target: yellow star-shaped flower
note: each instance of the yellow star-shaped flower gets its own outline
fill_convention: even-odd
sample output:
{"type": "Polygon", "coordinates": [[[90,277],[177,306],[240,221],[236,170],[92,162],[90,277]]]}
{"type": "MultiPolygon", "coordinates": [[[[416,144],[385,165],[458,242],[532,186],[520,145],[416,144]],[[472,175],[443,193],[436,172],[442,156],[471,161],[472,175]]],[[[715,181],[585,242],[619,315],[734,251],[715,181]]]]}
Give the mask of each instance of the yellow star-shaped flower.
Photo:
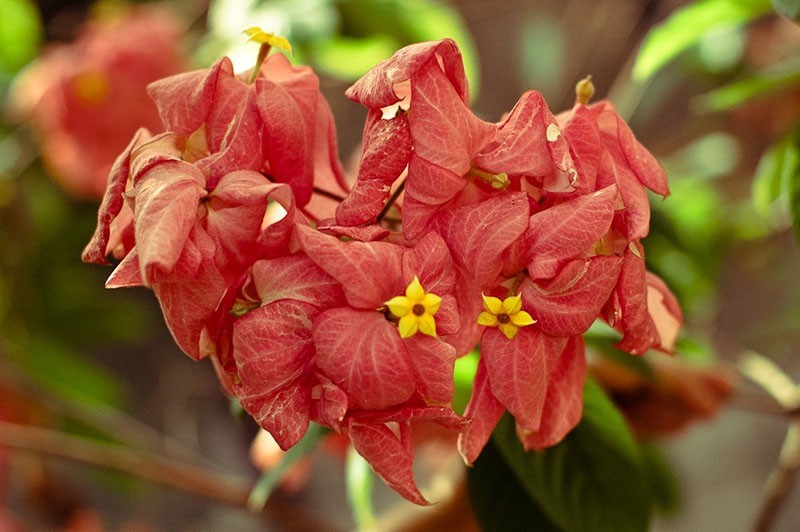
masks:
{"type": "Polygon", "coordinates": [[[513,339],[516,335],[519,328],[536,323],[529,313],[522,310],[522,304],[521,295],[511,296],[506,298],[502,301],[498,298],[482,294],[484,310],[478,317],[477,322],[481,325],[489,327],[498,327],[503,334],[509,339],[513,339]]]}
{"type": "Polygon", "coordinates": [[[439,309],[442,300],[440,296],[430,293],[426,293],[416,275],[406,289],[404,296],[396,296],[384,303],[391,313],[398,318],[398,330],[401,338],[408,338],[419,332],[433,337],[437,337],[434,316],[439,309]]]}

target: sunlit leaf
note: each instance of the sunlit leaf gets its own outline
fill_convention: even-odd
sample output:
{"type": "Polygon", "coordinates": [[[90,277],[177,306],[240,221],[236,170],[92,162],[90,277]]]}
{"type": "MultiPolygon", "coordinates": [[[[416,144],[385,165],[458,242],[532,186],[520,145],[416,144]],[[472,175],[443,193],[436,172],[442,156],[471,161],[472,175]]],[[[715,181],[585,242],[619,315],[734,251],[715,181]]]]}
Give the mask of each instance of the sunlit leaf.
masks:
{"type": "Polygon", "coordinates": [[[663,22],[652,29],[645,38],[633,68],[633,78],[643,81],[649,78],[678,56],[682,52],[697,44],[706,34],[723,27],[743,25],[770,11],[771,7],[769,0],[698,0],[677,10],[663,22]]]}
{"type": "Polygon", "coordinates": [[[9,75],[16,72],[36,55],[42,35],[42,29],[38,11],[34,2],[27,0],[3,0],[0,4],[0,75],[9,75]]]}
{"type": "Polygon", "coordinates": [[[700,111],[721,111],[735,107],[755,98],[769,94],[788,87],[800,85],[800,56],[795,56],[788,60],[770,67],[755,75],[732,83],[719,88],[699,97],[695,102],[696,108],[700,111]]]}
{"type": "Polygon", "coordinates": [[[800,0],[772,0],[772,4],[777,12],[795,21],[800,21],[800,0]]]}
{"type": "Polygon", "coordinates": [[[525,452],[517,439],[513,420],[508,416],[504,417],[493,436],[496,445],[517,477],[551,520],[564,530],[602,532],[637,532],[648,528],[652,507],[648,482],[636,444],[621,415],[597,384],[589,380],[584,391],[584,413],[580,424],[559,444],[540,452],[525,452]]]}
{"type": "Polygon", "coordinates": [[[365,530],[372,529],[377,521],[376,515],[374,510],[371,491],[374,478],[374,474],[370,468],[369,463],[351,447],[348,451],[346,463],[346,481],[348,500],[350,504],[352,513],[359,530],[365,530]]]}
{"type": "Polygon", "coordinates": [[[456,412],[463,413],[472,393],[472,384],[474,380],[480,356],[480,351],[476,349],[467,355],[456,360],[454,370],[455,392],[453,400],[453,407],[456,412]]]}

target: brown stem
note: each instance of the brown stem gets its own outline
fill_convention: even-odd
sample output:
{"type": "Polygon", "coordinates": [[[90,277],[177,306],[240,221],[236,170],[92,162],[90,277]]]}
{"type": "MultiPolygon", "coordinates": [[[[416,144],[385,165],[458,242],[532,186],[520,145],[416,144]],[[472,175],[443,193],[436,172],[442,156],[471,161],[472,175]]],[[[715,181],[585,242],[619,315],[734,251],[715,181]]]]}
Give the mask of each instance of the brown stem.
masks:
{"type": "Polygon", "coordinates": [[[314,193],[322,196],[336,201],[340,203],[345,199],[344,197],[339,195],[317,187],[312,188],[314,193]]]}
{"type": "Polygon", "coordinates": [[[768,478],[765,495],[761,503],[753,528],[754,532],[768,532],[773,529],[777,517],[788,496],[800,470],[800,420],[796,420],[790,425],[782,447],[778,464],[773,470],[768,478]]]}
{"type": "Polygon", "coordinates": [[[24,450],[54,456],[116,470],[128,474],[187,492],[230,504],[241,506],[245,505],[253,483],[249,480],[227,475],[188,463],[119,446],[70,435],[53,430],[0,421],[0,446],[24,450]]]}
{"type": "Polygon", "coordinates": [[[405,186],[406,181],[404,179],[394,192],[384,207],[378,215],[376,219],[376,223],[380,223],[403,191],[405,186]]]}

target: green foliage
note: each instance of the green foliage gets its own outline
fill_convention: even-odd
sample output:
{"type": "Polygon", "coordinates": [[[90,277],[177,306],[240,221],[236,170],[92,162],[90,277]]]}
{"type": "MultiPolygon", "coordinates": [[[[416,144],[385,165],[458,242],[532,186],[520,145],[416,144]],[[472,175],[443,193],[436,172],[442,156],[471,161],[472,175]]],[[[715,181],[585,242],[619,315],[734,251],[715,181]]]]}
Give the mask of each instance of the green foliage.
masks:
{"type": "Polygon", "coordinates": [[[753,206],[757,214],[768,224],[777,230],[793,227],[796,237],[800,240],[800,126],[788,133],[763,155],[759,164],[752,187],[753,206]]]}
{"type": "Polygon", "coordinates": [[[772,0],[772,4],[777,12],[795,21],[800,21],[800,0],[772,0]]]}
{"type": "Polygon", "coordinates": [[[41,21],[35,4],[29,0],[3,0],[0,4],[0,81],[4,81],[30,61],[38,51],[42,35],[41,21]]]}
{"type": "Polygon", "coordinates": [[[525,452],[517,439],[513,421],[508,415],[502,419],[493,436],[495,444],[518,479],[552,522],[562,529],[572,532],[584,531],[601,532],[636,532],[647,529],[651,514],[652,504],[649,483],[637,446],[621,415],[597,384],[588,380],[584,392],[584,413],[580,424],[559,444],[540,452],[525,452]]]}
{"type": "Polygon", "coordinates": [[[754,75],[720,87],[696,99],[696,108],[700,111],[723,111],[738,106],[755,98],[766,96],[786,88],[800,85],[800,56],[795,56],[777,65],[773,65],[754,75]]]}
{"type": "Polygon", "coordinates": [[[377,521],[372,498],[372,485],[375,476],[366,460],[351,446],[348,450],[346,462],[346,480],[347,494],[353,517],[357,526],[358,530],[365,530],[372,529],[377,521]]]}
{"type": "Polygon", "coordinates": [[[633,69],[633,78],[642,81],[647,80],[682,53],[698,43],[713,31],[745,24],[770,11],[771,7],[769,0],[698,0],[677,10],[666,20],[651,30],[646,37],[638,54],[633,69]]]}
{"type": "Polygon", "coordinates": [[[477,348],[468,354],[456,360],[454,368],[454,384],[455,390],[453,402],[453,407],[456,412],[463,414],[472,392],[472,385],[476,373],[481,351],[477,348]]]}
{"type": "Polygon", "coordinates": [[[658,447],[652,444],[641,444],[639,448],[653,498],[653,503],[656,510],[663,515],[669,515],[674,513],[679,509],[681,498],[681,493],[679,481],[664,455],[658,447]]]}

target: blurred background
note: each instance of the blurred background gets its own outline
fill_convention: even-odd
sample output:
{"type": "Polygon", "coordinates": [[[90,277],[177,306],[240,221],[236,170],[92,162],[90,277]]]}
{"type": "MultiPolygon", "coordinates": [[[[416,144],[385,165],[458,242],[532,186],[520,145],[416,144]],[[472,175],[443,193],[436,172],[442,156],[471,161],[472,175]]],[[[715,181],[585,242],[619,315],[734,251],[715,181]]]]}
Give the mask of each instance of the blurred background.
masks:
{"type": "MultiPolygon", "coordinates": [[[[0,530],[140,531],[173,530],[349,530],[355,526],[344,479],[359,476],[336,443],[321,445],[271,496],[263,512],[248,512],[243,505],[253,481],[277,459],[268,441],[252,446],[258,427],[226,399],[209,364],[193,362],[178,350],[164,325],[154,296],[144,289],[106,291],[102,286],[111,269],[80,263],[81,250],[91,237],[110,165],[140,124],[158,130],[157,113],[143,91],[148,82],[230,56],[239,71],[252,67],[258,48],[240,33],[252,25],[288,37],[294,48],[293,62],[313,65],[336,119],[341,159],[352,172],[366,112],[343,96],[346,88],[376,63],[411,42],[451,37],[459,43],[465,58],[474,109],[485,120],[498,121],[527,89],[540,90],[555,114],[573,106],[575,82],[591,74],[598,99],[609,98],[637,136],[667,168],[672,194],[665,201],[653,196],[651,234],[644,242],[649,268],[663,277],[680,299],[686,319],[677,357],[713,368],[732,367],[747,350],[763,354],[793,379],[800,378],[800,255],[797,244],[800,207],[800,31],[796,1],[557,0],[403,0],[180,0],[126,5],[120,1],[0,0],[0,292],[0,422],[0,500],[0,530]],[[147,475],[174,479],[154,483],[147,475]]],[[[789,423],[737,393],[717,416],[695,425],[679,424],[653,438],[673,472],[662,514],[652,526],[658,531],[748,530],[761,505],[764,487],[777,459],[789,423]]],[[[436,492],[455,501],[428,508],[410,508],[376,481],[374,488],[379,529],[445,530],[424,520],[449,511],[471,519],[458,486],[464,470],[434,452],[420,454],[420,463],[445,463],[446,476],[457,484],[436,492]]],[[[800,494],[790,494],[772,529],[792,532],[800,527],[800,494]]]]}

